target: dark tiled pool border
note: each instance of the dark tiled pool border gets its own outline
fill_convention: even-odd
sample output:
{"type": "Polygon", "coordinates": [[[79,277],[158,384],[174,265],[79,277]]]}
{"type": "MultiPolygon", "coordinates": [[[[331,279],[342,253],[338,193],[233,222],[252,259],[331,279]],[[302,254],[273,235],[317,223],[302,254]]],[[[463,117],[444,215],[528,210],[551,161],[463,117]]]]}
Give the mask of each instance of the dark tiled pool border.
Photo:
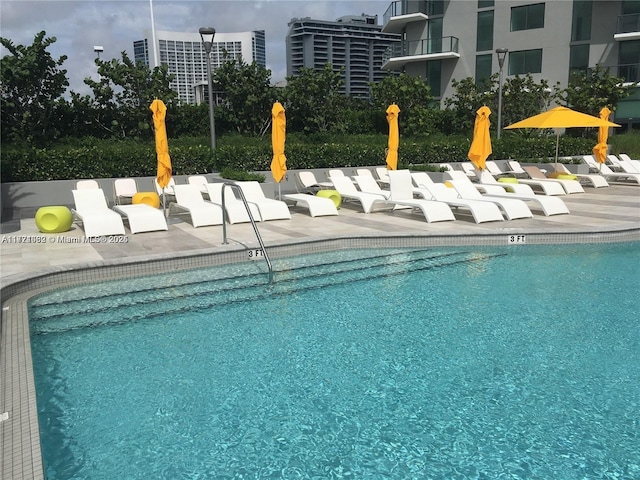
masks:
{"type": "MultiPolygon", "coordinates": [[[[210,249],[179,254],[166,254],[113,261],[102,261],[67,267],[51,268],[38,273],[12,276],[0,292],[2,300],[2,322],[0,332],[0,416],[8,412],[8,419],[0,421],[1,478],[17,480],[44,480],[44,475],[40,444],[36,399],[30,348],[27,303],[32,296],[49,290],[78,284],[125,278],[248,261],[248,249],[242,245],[224,249],[210,249]]],[[[503,232],[481,235],[403,235],[344,237],[328,239],[292,241],[270,244],[267,249],[271,259],[337,250],[364,248],[399,248],[461,246],[505,246],[518,249],[519,243],[510,243],[511,233],[503,232]]],[[[559,233],[518,233],[529,244],[564,244],[634,242],[640,241],[640,228],[614,231],[559,233]]]]}

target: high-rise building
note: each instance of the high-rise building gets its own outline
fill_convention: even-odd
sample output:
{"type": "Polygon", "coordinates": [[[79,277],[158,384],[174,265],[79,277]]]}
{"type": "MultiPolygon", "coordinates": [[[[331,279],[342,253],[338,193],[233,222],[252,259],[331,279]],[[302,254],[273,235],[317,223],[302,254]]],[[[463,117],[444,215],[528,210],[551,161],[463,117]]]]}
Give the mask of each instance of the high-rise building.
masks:
{"type": "Polygon", "coordinates": [[[394,33],[383,33],[377,19],[377,15],[373,16],[363,14],[359,16],[343,16],[334,21],[314,20],[310,18],[295,18],[290,21],[286,42],[287,75],[295,77],[300,68],[322,69],[328,62],[336,72],[343,68],[343,82],[341,93],[356,97],[368,98],[370,93],[369,83],[381,80],[390,73],[381,69],[383,54],[391,44],[400,40],[400,36],[394,33]]]}
{"type": "MultiPolygon", "coordinates": [[[[176,77],[169,86],[178,93],[179,99],[182,103],[191,104],[199,103],[203,98],[203,90],[206,94],[207,76],[206,55],[199,32],[191,33],[160,31],[156,31],[155,35],[157,46],[157,58],[159,63],[167,65],[170,73],[176,77]]],[[[265,31],[260,31],[233,33],[215,33],[210,59],[212,72],[226,60],[242,58],[243,62],[250,63],[254,62],[266,67],[266,54],[265,31]]],[[[154,68],[155,56],[151,49],[153,44],[151,32],[145,31],[145,39],[134,42],[134,61],[142,61],[154,68]]]]}
{"type": "Polygon", "coordinates": [[[560,84],[561,88],[566,87],[573,71],[586,71],[600,65],[609,69],[610,73],[636,85],[631,97],[618,103],[615,115],[616,122],[640,129],[640,0],[578,0],[566,1],[480,0],[458,1],[442,0],[410,1],[392,1],[383,17],[383,32],[401,34],[402,41],[390,47],[385,54],[383,68],[422,77],[430,84],[433,96],[442,99],[454,95],[452,81],[471,77],[479,81],[500,71],[497,50],[509,50],[504,54],[503,75],[508,76],[531,74],[535,81],[547,80],[550,85],[560,84]]]}

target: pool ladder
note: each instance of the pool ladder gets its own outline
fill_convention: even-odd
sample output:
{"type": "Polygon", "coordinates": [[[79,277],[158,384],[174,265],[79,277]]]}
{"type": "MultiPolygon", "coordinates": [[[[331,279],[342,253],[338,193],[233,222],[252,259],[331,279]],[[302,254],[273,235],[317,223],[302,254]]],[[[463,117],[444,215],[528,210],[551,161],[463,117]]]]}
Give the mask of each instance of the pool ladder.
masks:
{"type": "Polygon", "coordinates": [[[228,186],[238,192],[247,212],[254,231],[268,267],[269,277],[269,283],[273,283],[273,270],[272,265],[260,234],[248,203],[241,188],[236,184],[228,182],[223,182],[222,195],[223,227],[223,243],[228,244],[226,228],[227,218],[225,199],[225,186],[228,186]]]}

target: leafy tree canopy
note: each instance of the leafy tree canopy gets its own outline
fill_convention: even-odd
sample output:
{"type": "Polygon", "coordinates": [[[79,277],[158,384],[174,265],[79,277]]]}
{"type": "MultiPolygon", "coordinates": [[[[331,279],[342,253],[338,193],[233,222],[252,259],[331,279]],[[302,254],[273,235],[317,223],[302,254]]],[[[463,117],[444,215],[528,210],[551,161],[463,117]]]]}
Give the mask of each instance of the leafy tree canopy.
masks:
{"type": "Polygon", "coordinates": [[[213,82],[214,90],[223,92],[225,108],[219,110],[225,122],[233,127],[238,134],[245,134],[255,136],[263,134],[267,130],[271,120],[271,109],[276,93],[270,85],[271,71],[255,62],[248,64],[241,59],[225,61],[213,74],[213,82]]]}
{"type": "Polygon", "coordinates": [[[46,33],[42,31],[35,36],[32,46],[15,45],[8,39],[0,37],[0,43],[9,51],[9,55],[5,55],[0,63],[0,86],[2,127],[3,135],[31,143],[42,143],[52,136],[56,137],[56,110],[59,104],[59,100],[69,85],[66,75],[67,71],[60,67],[68,57],[62,56],[56,60],[46,49],[56,41],[56,37],[45,37],[46,33]]]}

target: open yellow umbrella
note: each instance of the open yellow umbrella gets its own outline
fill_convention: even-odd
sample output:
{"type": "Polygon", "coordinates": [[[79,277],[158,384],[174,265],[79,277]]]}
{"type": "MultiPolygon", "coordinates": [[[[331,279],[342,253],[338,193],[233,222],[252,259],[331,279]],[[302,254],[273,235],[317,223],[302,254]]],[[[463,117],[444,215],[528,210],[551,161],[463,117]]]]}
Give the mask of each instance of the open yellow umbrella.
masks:
{"type": "MultiPolygon", "coordinates": [[[[593,147],[593,153],[597,161],[602,164],[606,163],[608,146],[607,147],[608,131],[608,127],[604,126],[600,126],[598,134],[598,141],[597,145],[593,147]]],[[[600,119],[607,121],[611,112],[609,108],[603,107],[600,111],[600,119]]]]}
{"type": "Polygon", "coordinates": [[[489,131],[490,123],[489,118],[491,111],[488,107],[484,106],[477,110],[475,122],[473,139],[468,153],[468,157],[477,170],[484,170],[487,157],[492,153],[491,139],[489,131]]]}
{"type": "Polygon", "coordinates": [[[392,170],[396,170],[398,161],[399,131],[398,122],[398,115],[400,111],[399,107],[395,104],[391,104],[386,111],[387,120],[389,127],[389,131],[388,146],[386,158],[387,169],[392,170]]]}
{"type": "Polygon", "coordinates": [[[505,129],[524,128],[552,128],[556,129],[556,142],[555,163],[557,164],[559,140],[559,129],[567,128],[586,127],[618,127],[621,126],[600,118],[578,112],[565,107],[556,107],[550,110],[515,123],[505,127],[505,129]]]}
{"type": "Polygon", "coordinates": [[[285,110],[279,102],[275,102],[272,109],[272,142],[273,156],[270,168],[275,182],[280,183],[284,177],[287,171],[286,162],[286,157],[284,152],[285,148],[286,122],[285,110]]]}
{"type": "MultiPolygon", "coordinates": [[[[166,117],[166,107],[163,100],[155,99],[150,106],[153,116],[154,130],[155,134],[157,161],[157,180],[158,184],[163,190],[163,196],[164,198],[164,190],[168,185],[172,175],[172,167],[169,152],[165,121],[166,117]]],[[[163,205],[166,211],[166,204],[163,199],[163,205]]]]}

